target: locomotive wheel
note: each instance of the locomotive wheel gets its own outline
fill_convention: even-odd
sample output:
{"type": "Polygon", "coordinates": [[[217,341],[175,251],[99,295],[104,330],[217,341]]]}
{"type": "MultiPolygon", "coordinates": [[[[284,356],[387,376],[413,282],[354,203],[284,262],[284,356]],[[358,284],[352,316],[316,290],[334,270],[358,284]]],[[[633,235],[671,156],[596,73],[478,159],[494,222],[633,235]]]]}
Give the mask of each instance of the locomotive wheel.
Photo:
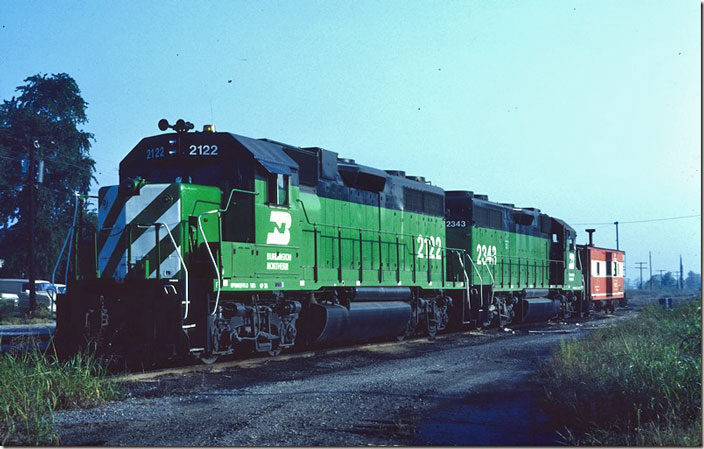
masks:
{"type": "Polygon", "coordinates": [[[429,339],[434,339],[436,336],[438,332],[438,325],[437,320],[435,316],[431,318],[430,316],[426,315],[426,324],[427,324],[426,328],[429,339]]]}
{"type": "MultiPolygon", "coordinates": [[[[269,341],[271,344],[271,350],[266,351],[269,356],[273,357],[277,356],[282,352],[282,348],[280,346],[280,339],[270,339],[269,341]]],[[[271,331],[274,335],[279,335],[280,331],[277,326],[272,326],[271,331]]]]}
{"type": "Polygon", "coordinates": [[[415,324],[414,318],[412,317],[407,324],[406,327],[403,332],[395,337],[398,342],[403,341],[412,336],[415,330],[416,325],[415,324]]]}
{"type": "Polygon", "coordinates": [[[590,317],[593,306],[592,301],[589,299],[582,299],[582,312],[581,317],[587,319],[590,317]]]}
{"type": "Polygon", "coordinates": [[[211,365],[215,363],[218,359],[218,355],[215,355],[207,353],[204,353],[199,356],[200,361],[204,364],[207,365],[211,365]]]}
{"type": "Polygon", "coordinates": [[[433,339],[436,337],[438,330],[437,322],[433,319],[428,321],[427,331],[429,339],[433,339]]]}
{"type": "Polygon", "coordinates": [[[437,309],[437,305],[434,301],[432,302],[428,302],[425,308],[425,316],[424,320],[426,325],[426,329],[429,339],[434,339],[437,334],[438,330],[438,323],[437,318],[438,314],[437,309]]]}

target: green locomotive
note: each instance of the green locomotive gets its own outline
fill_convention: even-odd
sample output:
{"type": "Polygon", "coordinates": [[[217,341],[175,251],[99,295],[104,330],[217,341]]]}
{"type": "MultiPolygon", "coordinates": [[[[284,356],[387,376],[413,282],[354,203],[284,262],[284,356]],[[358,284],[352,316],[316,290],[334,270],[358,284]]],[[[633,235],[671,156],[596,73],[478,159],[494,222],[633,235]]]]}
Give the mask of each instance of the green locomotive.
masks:
{"type": "Polygon", "coordinates": [[[434,334],[449,326],[505,324],[584,312],[582,275],[575,263],[574,230],[562,221],[533,210],[489,202],[486,197],[468,192],[449,192],[404,172],[367,167],[322,148],[302,148],[264,139],[254,139],[204,128],[204,132],[188,132],[194,126],[180,119],[174,126],[162,119],[159,129],[176,131],[143,139],[120,163],[120,184],[99,189],[99,226],[93,236],[76,227],[76,264],[66,293],[57,299],[56,345],[67,354],[96,343],[99,350],[142,359],[161,359],[193,355],[207,362],[227,353],[250,351],[275,353],[290,347],[434,334]]]}

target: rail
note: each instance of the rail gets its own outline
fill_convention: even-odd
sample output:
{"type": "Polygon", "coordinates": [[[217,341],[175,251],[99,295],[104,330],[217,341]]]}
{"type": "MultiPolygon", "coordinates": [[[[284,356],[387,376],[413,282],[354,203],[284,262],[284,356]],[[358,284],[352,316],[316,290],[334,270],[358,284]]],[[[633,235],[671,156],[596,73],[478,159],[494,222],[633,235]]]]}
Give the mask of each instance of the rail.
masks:
{"type": "MultiPolygon", "coordinates": [[[[372,230],[335,224],[311,222],[304,203],[301,199],[296,199],[300,205],[307,224],[314,229],[305,229],[304,231],[314,233],[314,279],[317,283],[318,275],[317,249],[318,243],[318,226],[337,229],[338,235],[329,237],[338,239],[338,249],[342,238],[340,231],[343,230],[355,231],[359,235],[360,247],[361,250],[362,234],[364,232],[378,234],[379,238],[379,250],[381,253],[381,235],[389,235],[395,237],[397,250],[397,254],[401,245],[406,251],[409,246],[405,243],[399,243],[398,236],[407,237],[411,239],[413,245],[410,255],[415,256],[415,239],[420,235],[380,230],[372,230]]],[[[445,258],[444,253],[448,250],[459,250],[440,245],[439,250],[443,251],[442,263],[440,273],[444,280],[445,271],[443,267],[445,258]]],[[[431,275],[431,261],[428,259],[428,280],[430,283],[431,275]]],[[[400,266],[397,265],[396,272],[397,282],[400,278],[400,266]]],[[[413,269],[414,281],[417,271],[414,258],[414,265],[413,269]]],[[[379,275],[381,281],[382,265],[380,262],[379,275]]],[[[338,267],[338,276],[341,280],[341,267],[338,267]]],[[[394,242],[386,241],[388,245],[394,242]]],[[[401,259],[397,255],[397,260],[401,259]]],[[[360,274],[362,269],[360,266],[360,274]]]]}
{"type": "MultiPolygon", "coordinates": [[[[144,228],[148,228],[152,226],[155,226],[157,234],[157,242],[158,240],[158,226],[162,226],[166,228],[169,237],[173,245],[185,274],[184,278],[185,296],[184,302],[185,308],[183,320],[187,319],[189,311],[189,273],[186,265],[181,255],[181,253],[169,227],[165,222],[156,222],[150,225],[137,225],[137,227],[144,228]]],[[[160,260],[158,260],[157,269],[157,274],[160,270],[160,260]]]]}
{"type": "Polygon", "coordinates": [[[225,208],[215,209],[201,213],[197,216],[198,228],[205,244],[205,246],[215,269],[217,277],[217,290],[214,309],[209,315],[214,315],[218,309],[221,290],[221,284],[222,282],[220,269],[213,254],[202,226],[202,217],[205,215],[218,214],[218,216],[222,213],[226,212],[229,208],[231,203],[232,197],[235,192],[256,195],[259,193],[251,191],[238,189],[231,189],[225,208]]]}
{"type": "Polygon", "coordinates": [[[491,288],[492,286],[491,293],[491,298],[489,304],[489,305],[493,304],[495,291],[495,281],[493,273],[492,273],[487,264],[484,264],[484,266],[489,274],[489,275],[491,279],[491,288]]]}
{"type": "Polygon", "coordinates": [[[330,227],[338,229],[343,229],[361,232],[363,231],[396,236],[403,236],[415,238],[419,235],[413,234],[401,233],[389,231],[377,230],[372,230],[341,225],[335,224],[321,223],[317,223],[311,222],[309,218],[306,210],[305,205],[302,200],[298,199],[296,200],[302,205],[302,209],[308,225],[315,227],[319,226],[326,227],[330,227]]]}
{"type": "Polygon", "coordinates": [[[454,251],[457,256],[463,272],[465,280],[466,298],[463,302],[462,315],[462,324],[467,324],[470,322],[465,320],[465,306],[470,300],[470,281],[463,261],[459,251],[454,251]]]}
{"type": "Polygon", "coordinates": [[[73,239],[77,216],[79,199],[81,195],[77,192],[75,192],[75,198],[73,218],[71,226],[70,226],[55,265],[52,272],[51,281],[51,287],[48,292],[50,299],[50,319],[54,319],[54,305],[56,300],[57,290],[55,284],[55,278],[56,272],[63,256],[63,254],[68,244],[69,249],[67,255],[65,273],[64,286],[67,285],[68,274],[70,261],[71,251],[73,244],[73,239]]]}

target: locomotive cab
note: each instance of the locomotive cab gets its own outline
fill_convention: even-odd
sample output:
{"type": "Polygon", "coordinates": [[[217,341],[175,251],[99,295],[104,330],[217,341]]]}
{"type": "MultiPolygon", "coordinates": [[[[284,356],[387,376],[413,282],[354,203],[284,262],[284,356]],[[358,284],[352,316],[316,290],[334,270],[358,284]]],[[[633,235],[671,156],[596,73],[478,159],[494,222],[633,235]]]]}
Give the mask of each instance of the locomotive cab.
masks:
{"type": "MultiPolygon", "coordinates": [[[[99,220],[92,266],[85,264],[78,268],[70,294],[58,300],[57,337],[60,341],[110,340],[104,343],[127,353],[161,353],[169,357],[187,349],[211,352],[206,334],[211,334],[217,316],[223,316],[218,299],[233,290],[280,287],[297,282],[297,246],[301,228],[292,224],[298,220],[297,187],[298,165],[276,144],[226,133],[177,133],[144,138],[120,163],[120,184],[101,188],[99,194],[99,220]],[[266,272],[275,274],[275,282],[251,282],[266,272]]],[[[297,310],[295,304],[287,310],[297,310]]]]}

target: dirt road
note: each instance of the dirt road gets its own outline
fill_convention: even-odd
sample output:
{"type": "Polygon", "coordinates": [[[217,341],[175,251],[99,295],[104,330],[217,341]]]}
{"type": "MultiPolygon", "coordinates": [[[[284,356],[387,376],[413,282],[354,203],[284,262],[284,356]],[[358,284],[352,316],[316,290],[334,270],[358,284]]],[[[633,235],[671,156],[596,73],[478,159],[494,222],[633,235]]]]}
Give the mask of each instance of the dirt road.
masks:
{"type": "Polygon", "coordinates": [[[283,445],[287,446],[428,445],[555,445],[560,440],[540,406],[540,389],[536,376],[537,365],[549,356],[562,339],[581,337],[595,328],[633,315],[632,311],[620,309],[615,315],[583,323],[544,324],[517,328],[510,331],[465,332],[440,336],[434,342],[423,339],[397,343],[374,344],[327,353],[322,351],[283,358],[257,359],[216,372],[205,372],[166,376],[129,383],[130,398],[95,409],[60,412],[56,417],[56,426],[63,445],[193,446],[283,445]]]}

